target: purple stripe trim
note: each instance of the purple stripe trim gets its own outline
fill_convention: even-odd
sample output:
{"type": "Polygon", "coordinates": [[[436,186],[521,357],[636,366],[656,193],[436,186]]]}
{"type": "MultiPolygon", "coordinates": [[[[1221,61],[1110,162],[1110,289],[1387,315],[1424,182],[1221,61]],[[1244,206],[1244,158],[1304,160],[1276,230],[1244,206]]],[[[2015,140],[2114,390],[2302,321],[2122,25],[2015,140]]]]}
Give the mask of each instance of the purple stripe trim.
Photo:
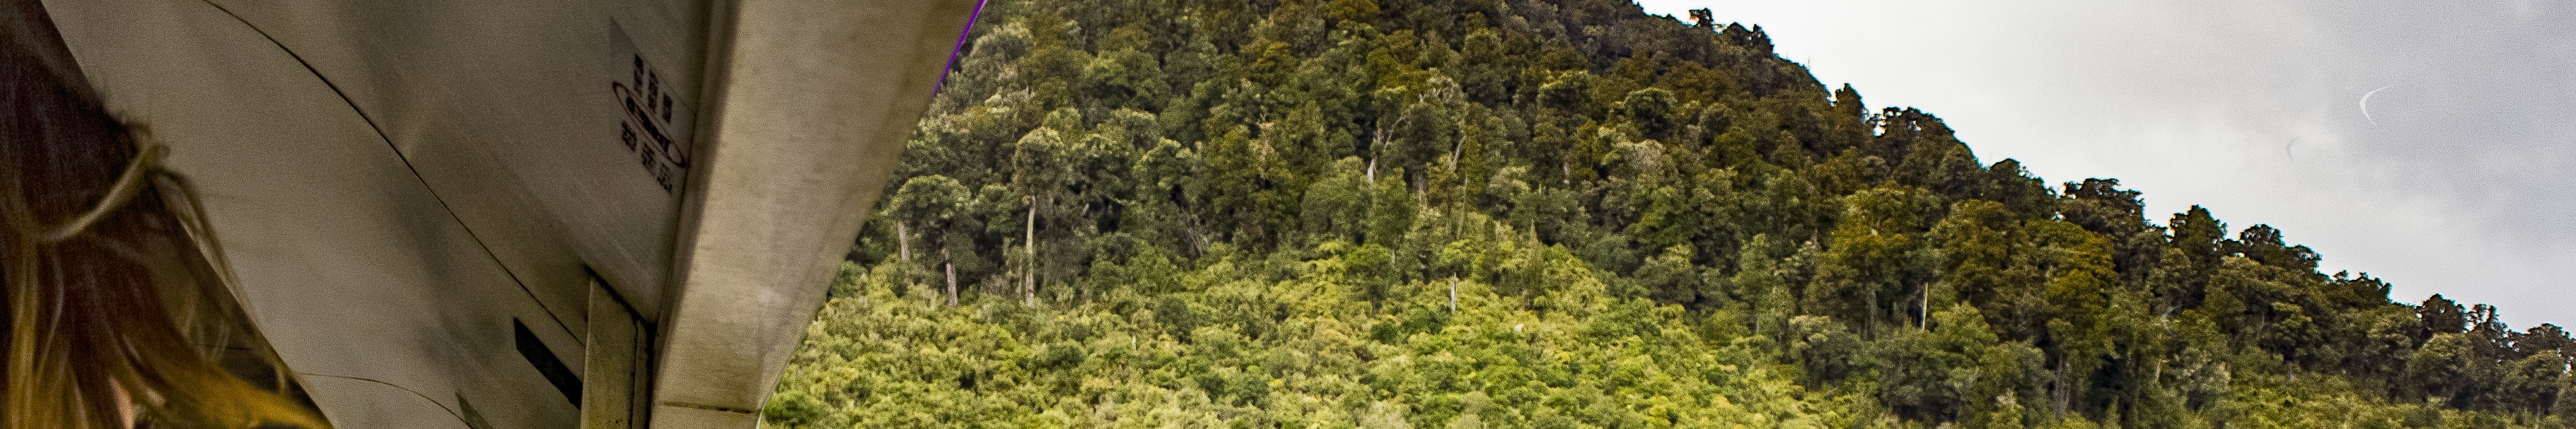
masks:
{"type": "Polygon", "coordinates": [[[940,75],[938,82],[934,87],[934,96],[939,90],[944,89],[946,77],[954,68],[958,59],[961,55],[963,46],[966,42],[987,3],[988,0],[978,0],[976,7],[971,13],[966,26],[960,33],[957,40],[953,46],[951,54],[940,75]]]}

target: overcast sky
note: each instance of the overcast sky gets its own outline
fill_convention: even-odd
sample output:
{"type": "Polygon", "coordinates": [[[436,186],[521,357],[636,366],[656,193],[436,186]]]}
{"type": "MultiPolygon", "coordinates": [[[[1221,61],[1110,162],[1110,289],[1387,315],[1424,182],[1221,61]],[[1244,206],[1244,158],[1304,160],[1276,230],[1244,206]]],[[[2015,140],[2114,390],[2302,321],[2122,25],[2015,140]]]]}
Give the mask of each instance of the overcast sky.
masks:
{"type": "Polygon", "coordinates": [[[1828,86],[1852,83],[1870,107],[1913,106],[1943,118],[1985,163],[2013,157],[2051,183],[2105,176],[2144,193],[2150,219],[2159,224],[2195,203],[2208,207],[2233,230],[2267,223],[2323,254],[2323,271],[2367,272],[2396,284],[2391,298],[2413,304],[2436,292],[2465,304],[2493,303],[2517,330],[2543,323],[2576,324],[2576,294],[2563,268],[2576,265],[2576,128],[2576,0],[2445,1],[2031,1],[1644,0],[1648,13],[1687,17],[1686,9],[1713,8],[1718,21],[1762,25],[1783,57],[1806,64],[1828,86]]]}

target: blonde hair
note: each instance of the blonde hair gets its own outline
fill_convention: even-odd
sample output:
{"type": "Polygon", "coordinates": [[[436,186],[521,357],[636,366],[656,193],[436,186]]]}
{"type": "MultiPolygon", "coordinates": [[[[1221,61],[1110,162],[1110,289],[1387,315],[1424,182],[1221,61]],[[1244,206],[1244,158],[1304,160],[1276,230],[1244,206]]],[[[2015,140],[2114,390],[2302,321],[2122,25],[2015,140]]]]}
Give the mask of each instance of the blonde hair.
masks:
{"type": "Polygon", "coordinates": [[[328,424],[303,400],[294,379],[257,334],[234,296],[213,243],[203,240],[203,223],[181,177],[156,168],[161,149],[106,112],[69,64],[67,52],[34,2],[7,2],[12,28],[0,40],[0,123],[0,312],[0,404],[0,428],[115,428],[149,422],[149,426],[247,428],[271,423],[325,429],[328,424]],[[245,381],[244,371],[262,382],[245,381]]]}

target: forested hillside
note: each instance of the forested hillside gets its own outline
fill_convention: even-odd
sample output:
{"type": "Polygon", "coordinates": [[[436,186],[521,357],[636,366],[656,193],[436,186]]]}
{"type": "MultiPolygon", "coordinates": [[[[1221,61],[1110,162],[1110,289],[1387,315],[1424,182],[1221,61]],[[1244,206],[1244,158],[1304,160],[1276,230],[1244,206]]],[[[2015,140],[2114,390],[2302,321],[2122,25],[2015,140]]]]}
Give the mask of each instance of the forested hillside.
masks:
{"type": "MultiPolygon", "coordinates": [[[[1725,11],[1679,19],[1646,15],[1625,0],[1114,0],[1075,2],[994,0],[936,100],[764,416],[776,427],[1963,427],[2556,427],[2576,406],[2565,376],[2574,342],[2559,326],[2505,327],[2493,306],[2390,297],[2388,284],[2365,275],[2316,272],[2320,255],[2268,226],[2231,227],[2204,209],[2149,216],[2135,192],[2108,178],[2051,185],[2009,159],[1984,164],[1936,116],[1911,108],[1870,108],[1850,85],[1831,89],[1776,54],[1761,28],[1719,23],[1725,11]]],[[[1941,49],[1889,39],[1890,49],[1941,49]]]]}

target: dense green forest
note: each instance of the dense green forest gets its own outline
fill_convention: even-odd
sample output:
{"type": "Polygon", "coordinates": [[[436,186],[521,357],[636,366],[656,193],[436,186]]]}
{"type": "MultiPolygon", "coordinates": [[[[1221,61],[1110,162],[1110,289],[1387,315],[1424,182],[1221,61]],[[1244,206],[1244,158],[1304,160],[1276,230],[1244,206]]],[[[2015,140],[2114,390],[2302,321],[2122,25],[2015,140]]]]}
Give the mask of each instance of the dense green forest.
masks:
{"type": "MultiPolygon", "coordinates": [[[[1911,108],[1869,108],[1848,84],[1833,90],[1776,54],[1760,27],[1722,24],[1704,10],[1685,20],[1647,15],[1625,0],[1113,0],[1074,2],[993,1],[935,101],[764,415],[776,427],[1602,427],[2556,427],[2576,406],[2566,375],[2574,341],[2552,324],[2514,331],[2486,304],[2392,302],[2388,284],[2366,275],[2316,272],[2320,255],[2265,224],[2234,229],[2202,208],[2150,219],[2138,193],[2108,178],[2049,185],[2009,159],[1985,165],[1936,116],[1911,108]]],[[[1891,39],[1889,49],[1940,49],[1891,39]]]]}

